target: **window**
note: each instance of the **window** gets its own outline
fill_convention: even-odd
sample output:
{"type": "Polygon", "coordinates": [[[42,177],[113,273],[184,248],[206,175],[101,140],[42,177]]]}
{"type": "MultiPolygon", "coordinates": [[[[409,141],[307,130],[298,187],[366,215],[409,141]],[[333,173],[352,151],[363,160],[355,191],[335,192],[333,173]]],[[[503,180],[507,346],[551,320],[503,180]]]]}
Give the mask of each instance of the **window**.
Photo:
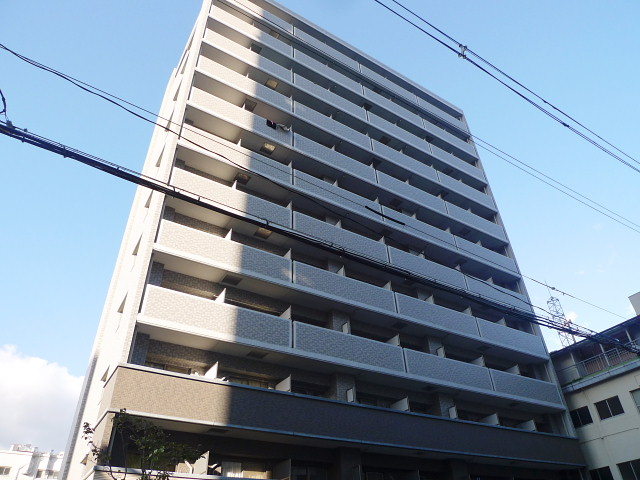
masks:
{"type": "Polygon", "coordinates": [[[587,406],[586,406],[570,411],[571,421],[572,419],[573,425],[577,428],[589,424],[593,423],[591,415],[587,406]]]}
{"type": "Polygon", "coordinates": [[[5,466],[0,466],[0,476],[8,476],[11,470],[11,467],[5,466]]]}
{"type": "Polygon", "coordinates": [[[619,399],[617,395],[604,400],[594,403],[597,410],[601,420],[602,420],[625,413],[619,399]]]}
{"type": "Polygon", "coordinates": [[[631,395],[639,411],[640,411],[640,389],[638,389],[630,392],[631,395]]]}
{"type": "Polygon", "coordinates": [[[640,459],[635,460],[618,464],[618,467],[622,476],[623,480],[640,480],[640,459]]]}
{"type": "Polygon", "coordinates": [[[608,467],[604,467],[592,470],[589,471],[592,480],[613,480],[613,477],[609,467],[607,466],[608,467]]]}

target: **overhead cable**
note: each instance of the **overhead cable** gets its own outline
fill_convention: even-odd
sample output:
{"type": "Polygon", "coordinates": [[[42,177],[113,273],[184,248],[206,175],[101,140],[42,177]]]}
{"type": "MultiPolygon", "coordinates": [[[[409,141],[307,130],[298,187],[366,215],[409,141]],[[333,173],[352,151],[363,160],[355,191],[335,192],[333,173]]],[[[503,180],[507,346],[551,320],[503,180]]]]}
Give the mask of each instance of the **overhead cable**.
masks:
{"type": "MultiPolygon", "coordinates": [[[[536,172],[562,188],[552,185],[537,175],[522,169],[505,158],[488,149],[488,151],[499,158],[563,194],[631,230],[640,233],[640,231],[630,225],[640,228],[640,225],[615,212],[595,201],[534,168],[525,162],[501,150],[485,140],[469,132],[465,132],[480,144],[476,144],[486,150],[481,144],[485,144],[524,166],[536,172]],[[584,200],[579,199],[561,188],[567,189],[584,200]],[[600,209],[607,211],[615,217],[604,213],[600,209]]],[[[411,108],[417,107],[384,85],[368,77],[362,72],[356,71],[349,65],[325,52],[318,50],[306,40],[287,31],[259,12],[245,5],[251,12],[262,19],[261,23],[265,26],[275,29],[282,35],[322,56],[328,61],[343,69],[359,75],[378,88],[383,90],[396,101],[411,108]]],[[[428,114],[451,129],[459,130],[459,127],[446,118],[429,111],[428,114]]],[[[241,10],[230,4],[231,8],[242,14],[241,10]]],[[[450,50],[457,51],[451,47],[444,45],[450,50]]]]}
{"type": "MultiPolygon", "coordinates": [[[[340,213],[309,195],[294,189],[287,185],[277,181],[268,176],[247,168],[223,155],[204,146],[190,139],[183,137],[177,132],[168,127],[169,124],[180,126],[218,144],[223,143],[205,135],[197,129],[171,121],[137,105],[68,75],[15,52],[0,43],[0,48],[4,49],[26,62],[52,73],[61,78],[66,80],[85,91],[108,101],[140,119],[157,126],[161,127],[192,144],[210,153],[217,155],[240,169],[261,177],[294,194],[308,199],[339,218],[343,217],[380,236],[380,232],[352,217],[348,213],[340,213]],[[119,101],[167,122],[167,125],[162,125],[135,112],[119,103],[119,101]]],[[[390,217],[350,198],[318,185],[314,183],[313,186],[325,191],[359,207],[366,209],[380,216],[426,236],[438,240],[433,234],[409,224],[390,217]]],[[[484,256],[457,245],[458,250],[468,253],[490,264],[504,268],[494,261],[484,256]]],[[[520,300],[517,296],[508,293],[485,280],[477,279],[491,288],[520,300]]],[[[630,227],[610,216],[600,212],[609,218],[639,233],[639,231],[630,227]]],[[[498,155],[502,159],[531,175],[532,174],[512,163],[508,160],[498,155]]],[[[566,194],[596,211],[597,209],[568,194],[566,194]]],[[[287,173],[284,169],[269,164],[272,168],[287,173]]],[[[234,151],[247,156],[246,152],[233,148],[234,151]]],[[[481,141],[499,151],[503,152],[487,142],[481,141]]],[[[543,180],[543,182],[564,193],[556,187],[543,180]]],[[[531,305],[542,311],[548,313],[545,309],[531,305]]],[[[253,159],[262,162],[259,157],[250,157],[253,159]]],[[[305,178],[299,178],[304,182],[309,183],[305,178]]],[[[577,296],[573,298],[580,300],[577,296]]]]}
{"type": "MultiPolygon", "coordinates": [[[[535,108],[583,139],[624,165],[640,174],[640,169],[575,127],[571,125],[548,109],[527,96],[470,58],[467,54],[469,51],[468,47],[459,43],[447,35],[448,38],[457,43],[457,49],[449,45],[403,15],[379,0],[372,0],[431,38],[488,75],[535,108]]],[[[632,157],[591,131],[556,107],[552,107],[556,111],[594,135],[627,157],[633,162],[640,165],[640,161],[632,157]]],[[[483,59],[481,61],[497,71],[498,73],[506,77],[528,92],[533,92],[500,70],[496,68],[489,62],[483,59]]],[[[542,99],[546,104],[553,106],[537,94],[533,94],[538,98],[542,99]]],[[[405,7],[404,8],[415,16],[423,21],[423,19],[405,7]]],[[[480,59],[483,58],[473,54],[480,59]]],[[[430,26],[431,24],[425,21],[430,26]]]]}
{"type": "MultiPolygon", "coordinates": [[[[576,119],[535,92],[489,61],[481,56],[465,45],[464,47],[465,53],[470,54],[502,75],[537,98],[541,101],[590,133],[617,151],[636,163],[640,162],[605,139],[576,119]]],[[[464,46],[461,43],[425,19],[396,0],[391,1],[441,34],[451,41],[458,44],[460,48],[464,46]]]]}
{"type": "MultiPolygon", "coordinates": [[[[542,317],[507,304],[446,283],[439,279],[431,278],[417,272],[370,257],[351,249],[295,230],[256,216],[250,212],[231,207],[236,213],[225,209],[230,207],[219,201],[185,190],[100,158],[83,152],[22,129],[17,128],[4,122],[0,122],[0,134],[28,143],[126,180],[201,207],[250,223],[266,228],[274,232],[314,246],[355,261],[381,270],[456,294],[528,322],[566,332],[604,344],[627,350],[633,353],[640,353],[640,348],[624,344],[616,339],[576,325],[571,328],[556,323],[553,319],[542,317]]],[[[521,302],[533,306],[525,301],[521,302]]]]}

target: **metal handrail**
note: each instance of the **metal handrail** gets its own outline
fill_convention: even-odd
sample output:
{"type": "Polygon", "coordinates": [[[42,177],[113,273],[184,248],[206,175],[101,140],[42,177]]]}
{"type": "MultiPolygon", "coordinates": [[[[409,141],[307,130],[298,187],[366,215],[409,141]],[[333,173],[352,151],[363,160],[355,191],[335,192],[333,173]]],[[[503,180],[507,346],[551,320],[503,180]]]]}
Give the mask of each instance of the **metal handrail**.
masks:
{"type": "MultiPolygon", "coordinates": [[[[569,383],[576,380],[608,369],[614,366],[639,358],[638,355],[622,348],[615,347],[602,353],[581,361],[557,371],[561,384],[569,383]]],[[[638,342],[632,341],[625,344],[627,346],[636,347],[640,346],[638,342]]]]}

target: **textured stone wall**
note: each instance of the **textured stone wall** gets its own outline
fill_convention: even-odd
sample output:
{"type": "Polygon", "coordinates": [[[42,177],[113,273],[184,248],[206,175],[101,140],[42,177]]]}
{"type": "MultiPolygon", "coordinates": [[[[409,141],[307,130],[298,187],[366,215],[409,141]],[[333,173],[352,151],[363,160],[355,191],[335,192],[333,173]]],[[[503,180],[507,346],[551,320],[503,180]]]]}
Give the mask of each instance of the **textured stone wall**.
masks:
{"type": "Polygon", "coordinates": [[[248,307],[252,306],[273,312],[278,315],[283,312],[289,307],[289,303],[251,292],[214,282],[203,280],[198,278],[168,270],[164,270],[162,280],[161,287],[209,299],[216,299],[226,288],[225,299],[243,304],[248,307]]]}
{"type": "Polygon", "coordinates": [[[395,311],[395,303],[392,292],[363,282],[344,277],[303,264],[294,261],[294,282],[334,296],[341,297],[375,307],[391,311],[395,311]]]}
{"type": "Polygon", "coordinates": [[[509,394],[556,404],[561,405],[562,401],[557,385],[539,380],[496,370],[490,369],[491,374],[496,391],[509,394]]]}
{"type": "Polygon", "coordinates": [[[196,297],[167,289],[156,287],[148,287],[146,303],[143,312],[144,316],[172,323],[175,329],[182,329],[199,334],[228,341],[253,344],[259,343],[287,347],[291,346],[291,324],[289,320],[265,313],[196,297]]]}
{"type": "Polygon", "coordinates": [[[280,380],[292,375],[292,380],[314,384],[324,387],[329,387],[332,383],[332,376],[260,361],[244,357],[238,357],[213,351],[205,350],[154,340],[149,340],[147,361],[164,364],[176,365],[191,369],[200,375],[204,375],[211,366],[217,363],[219,371],[243,373],[248,375],[263,376],[280,380]]]}
{"type": "Polygon", "coordinates": [[[406,350],[407,369],[410,373],[446,382],[450,382],[462,385],[478,388],[484,390],[491,390],[493,389],[489,372],[487,368],[429,354],[406,350]]]}
{"type": "Polygon", "coordinates": [[[404,365],[402,354],[402,349],[399,347],[319,327],[294,322],[294,347],[303,351],[336,358],[359,364],[404,372],[404,365]]]}

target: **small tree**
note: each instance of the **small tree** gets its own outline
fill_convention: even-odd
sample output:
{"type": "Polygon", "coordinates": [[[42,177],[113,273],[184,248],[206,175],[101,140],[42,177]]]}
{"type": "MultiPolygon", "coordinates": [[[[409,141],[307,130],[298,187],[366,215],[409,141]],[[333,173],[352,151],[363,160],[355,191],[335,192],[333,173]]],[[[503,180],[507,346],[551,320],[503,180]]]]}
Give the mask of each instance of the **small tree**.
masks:
{"type": "MultiPolygon", "coordinates": [[[[172,471],[167,470],[177,464],[184,461],[192,463],[202,457],[201,448],[171,441],[169,435],[151,421],[128,414],[124,408],[112,418],[113,427],[116,433],[120,438],[123,451],[123,456],[126,460],[127,447],[131,444],[139,455],[139,465],[133,468],[139,468],[141,472],[140,480],[170,480],[172,471]]],[[[94,443],[93,437],[96,430],[86,421],[83,425],[83,438],[88,444],[90,448],[90,454],[98,465],[108,466],[110,475],[114,480],[118,480],[113,470],[112,458],[108,450],[100,447],[94,443]]],[[[125,470],[123,478],[127,475],[125,470]]]]}

